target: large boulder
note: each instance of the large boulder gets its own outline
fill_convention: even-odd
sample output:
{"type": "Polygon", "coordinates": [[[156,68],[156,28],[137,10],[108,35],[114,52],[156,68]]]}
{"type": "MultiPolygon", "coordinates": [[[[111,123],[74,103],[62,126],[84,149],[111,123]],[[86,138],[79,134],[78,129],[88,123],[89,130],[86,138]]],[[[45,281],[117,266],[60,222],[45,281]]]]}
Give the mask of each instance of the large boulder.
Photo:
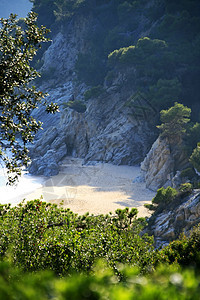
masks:
{"type": "Polygon", "coordinates": [[[143,172],[146,183],[146,187],[156,192],[158,188],[170,186],[175,187],[178,179],[178,171],[188,167],[188,159],[186,154],[183,150],[183,144],[181,143],[174,145],[170,145],[167,138],[163,138],[159,136],[152,146],[150,150],[141,164],[141,171],[143,172]]]}
{"type": "Polygon", "coordinates": [[[166,139],[161,139],[163,138],[158,137],[156,141],[155,141],[147,155],[144,160],[141,164],[141,169],[144,173],[146,184],[147,187],[152,190],[155,191],[159,188],[163,186],[171,185],[171,181],[174,175],[174,158],[171,151],[170,147],[166,139]]]}

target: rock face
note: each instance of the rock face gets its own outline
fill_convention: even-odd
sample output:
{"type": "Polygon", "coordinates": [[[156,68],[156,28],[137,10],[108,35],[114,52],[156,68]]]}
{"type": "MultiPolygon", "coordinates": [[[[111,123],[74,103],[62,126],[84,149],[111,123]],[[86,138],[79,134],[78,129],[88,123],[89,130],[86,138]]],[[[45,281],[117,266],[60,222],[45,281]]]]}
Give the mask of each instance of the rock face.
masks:
{"type": "Polygon", "coordinates": [[[166,185],[170,185],[170,182],[173,177],[174,167],[174,159],[171,153],[170,147],[169,146],[166,140],[159,137],[154,143],[151,148],[151,149],[141,164],[141,170],[144,172],[145,176],[146,186],[150,189],[154,191],[155,191],[159,188],[166,185]]]}
{"type": "Polygon", "coordinates": [[[89,161],[111,162],[118,165],[123,164],[131,165],[138,164],[143,159],[151,144],[154,136],[147,120],[138,121],[131,116],[128,109],[124,105],[126,94],[122,97],[120,93],[116,92],[111,94],[107,92],[97,99],[91,99],[87,104],[87,109],[85,113],[79,113],[73,110],[68,109],[60,113],[60,118],[56,124],[46,129],[44,133],[30,149],[30,154],[33,160],[29,170],[31,174],[44,175],[54,175],[58,173],[59,168],[59,164],[64,156],[69,155],[76,157],[84,158],[86,163],[89,161]]]}
{"type": "Polygon", "coordinates": [[[30,148],[30,153],[31,157],[35,157],[34,158],[31,165],[29,169],[29,172],[36,175],[42,175],[46,176],[57,175],[59,171],[59,163],[62,159],[63,157],[67,155],[67,147],[64,140],[63,136],[60,134],[60,136],[56,127],[50,127],[43,135],[42,139],[38,140],[35,144],[34,147],[30,148]]]}
{"type": "MultiPolygon", "coordinates": [[[[85,163],[92,161],[111,162],[115,164],[125,164],[130,165],[139,164],[144,158],[155,138],[155,134],[150,125],[148,118],[144,118],[138,119],[133,117],[132,110],[124,105],[136,91],[134,85],[126,85],[126,76],[132,77],[134,83],[134,70],[130,69],[126,74],[121,74],[120,70],[116,72],[112,82],[108,87],[105,81],[104,86],[105,91],[99,96],[84,103],[87,107],[86,111],[82,113],[69,109],[64,110],[62,104],[74,99],[84,101],[83,94],[89,87],[82,83],[77,83],[74,71],[76,61],[78,53],[84,53],[87,49],[87,41],[84,36],[90,26],[94,26],[94,20],[90,17],[83,19],[74,19],[60,32],[53,37],[52,43],[43,56],[44,63],[41,71],[50,77],[41,82],[40,89],[48,92],[49,96],[46,100],[57,102],[60,106],[60,112],[53,116],[45,114],[42,109],[38,110],[34,115],[34,117],[44,122],[44,131],[38,134],[36,143],[30,147],[30,155],[32,159],[32,163],[29,169],[30,173],[40,175],[56,175],[59,171],[59,165],[67,154],[76,157],[84,158],[85,163]]],[[[151,120],[155,112],[149,107],[149,116],[151,120]]]]}
{"type": "Polygon", "coordinates": [[[150,150],[144,160],[141,164],[141,170],[143,171],[147,187],[156,192],[158,188],[170,186],[174,187],[175,181],[176,172],[187,165],[187,159],[182,149],[182,145],[177,145],[173,147],[170,146],[166,139],[164,139],[159,136],[152,146],[150,150]]]}
{"type": "Polygon", "coordinates": [[[197,225],[200,221],[200,190],[194,190],[191,195],[183,199],[173,207],[166,208],[166,210],[159,214],[151,217],[150,227],[149,225],[148,233],[154,235],[156,246],[158,247],[167,243],[177,238],[183,231],[186,235],[191,230],[193,226],[197,225]]]}

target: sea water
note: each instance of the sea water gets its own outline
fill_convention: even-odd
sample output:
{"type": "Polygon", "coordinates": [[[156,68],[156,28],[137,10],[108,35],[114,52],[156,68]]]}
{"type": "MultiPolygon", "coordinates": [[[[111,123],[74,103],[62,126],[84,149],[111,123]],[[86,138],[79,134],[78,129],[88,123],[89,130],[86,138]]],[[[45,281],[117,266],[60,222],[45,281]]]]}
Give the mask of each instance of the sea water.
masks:
{"type": "Polygon", "coordinates": [[[28,194],[32,192],[38,188],[42,187],[44,181],[44,177],[34,176],[30,175],[27,171],[22,171],[22,175],[23,176],[19,177],[19,181],[15,183],[17,184],[11,186],[7,184],[6,168],[5,170],[5,168],[1,166],[0,169],[0,204],[5,204],[10,203],[13,205],[15,205],[19,203],[25,198],[26,194],[28,194]]]}

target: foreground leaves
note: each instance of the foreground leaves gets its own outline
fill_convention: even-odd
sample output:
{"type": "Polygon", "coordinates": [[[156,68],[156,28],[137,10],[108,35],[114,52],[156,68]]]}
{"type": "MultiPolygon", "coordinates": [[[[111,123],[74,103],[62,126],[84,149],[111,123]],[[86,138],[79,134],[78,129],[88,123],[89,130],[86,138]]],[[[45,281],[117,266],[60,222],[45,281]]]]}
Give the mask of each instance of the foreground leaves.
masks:
{"type": "Polygon", "coordinates": [[[103,299],[118,300],[130,300],[137,299],[146,300],[157,299],[161,300],[168,299],[178,299],[182,300],[189,299],[194,300],[199,298],[200,287],[199,282],[200,278],[191,270],[186,270],[182,271],[178,266],[169,267],[161,266],[154,272],[149,275],[143,276],[139,275],[137,268],[131,268],[125,265],[121,266],[121,271],[124,275],[124,280],[120,282],[111,269],[106,267],[101,260],[95,266],[93,274],[88,275],[80,274],[74,274],[73,276],[60,279],[56,278],[51,272],[40,272],[36,274],[23,274],[18,270],[7,263],[0,263],[0,298],[3,299],[41,300],[52,299],[62,300],[66,299],[81,300],[99,300],[103,299]]]}
{"type": "Polygon", "coordinates": [[[31,63],[42,43],[49,40],[45,37],[49,31],[44,26],[38,27],[36,23],[37,18],[35,13],[31,12],[23,21],[16,20],[16,15],[11,14],[8,19],[1,19],[0,34],[0,157],[4,162],[8,172],[10,183],[14,182],[21,173],[21,166],[27,166],[29,161],[28,150],[26,146],[28,142],[32,142],[36,133],[41,127],[42,123],[31,116],[32,111],[37,108],[39,104],[45,106],[47,112],[54,112],[58,109],[57,105],[47,103],[45,99],[46,94],[39,91],[32,85],[32,81],[40,75],[31,65],[31,63]],[[9,156],[6,150],[10,149],[9,156]]]}
{"type": "Polygon", "coordinates": [[[95,260],[100,258],[104,258],[117,274],[120,275],[117,265],[120,263],[127,263],[139,267],[141,271],[145,271],[151,267],[153,259],[153,239],[146,235],[141,236],[140,233],[146,223],[144,219],[136,219],[137,213],[137,208],[130,211],[127,209],[122,210],[118,209],[115,215],[103,215],[95,216],[86,214],[82,216],[73,213],[68,209],[65,210],[54,205],[48,204],[39,200],[35,200],[12,208],[8,205],[1,206],[0,211],[0,255],[2,260],[8,257],[14,264],[22,267],[26,271],[33,271],[47,269],[51,269],[57,274],[62,276],[72,272],[86,272],[91,271],[95,260]]]}

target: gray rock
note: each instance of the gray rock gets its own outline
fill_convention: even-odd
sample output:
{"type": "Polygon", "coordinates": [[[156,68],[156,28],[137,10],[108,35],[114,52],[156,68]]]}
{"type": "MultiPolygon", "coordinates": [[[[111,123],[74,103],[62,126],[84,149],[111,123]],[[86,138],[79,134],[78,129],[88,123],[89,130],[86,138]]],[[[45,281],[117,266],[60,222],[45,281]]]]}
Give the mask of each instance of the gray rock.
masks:
{"type": "Polygon", "coordinates": [[[51,176],[57,175],[59,173],[59,169],[57,164],[55,163],[50,163],[50,165],[49,163],[45,169],[44,168],[43,175],[48,177],[51,176]]]}
{"type": "Polygon", "coordinates": [[[55,152],[56,157],[55,157],[56,159],[57,164],[59,162],[67,155],[67,148],[66,144],[64,144],[58,148],[55,152]]]}
{"type": "Polygon", "coordinates": [[[141,169],[144,174],[147,188],[148,188],[154,191],[162,187],[166,188],[167,186],[177,187],[180,182],[181,184],[180,172],[176,172],[188,165],[188,160],[185,154],[182,150],[182,144],[177,144],[172,147],[165,138],[162,138],[159,136],[152,146],[150,150],[141,164],[141,169]]]}
{"type": "Polygon", "coordinates": [[[187,235],[192,228],[192,227],[200,223],[200,190],[195,190],[191,195],[181,200],[183,203],[177,203],[176,207],[174,207],[170,211],[169,208],[164,211],[160,213],[155,215],[150,227],[149,234],[153,234],[155,239],[156,247],[158,247],[162,244],[166,244],[175,239],[183,232],[187,235]]]}
{"type": "Polygon", "coordinates": [[[59,163],[62,158],[67,155],[67,148],[65,144],[61,146],[58,151],[51,149],[46,152],[42,157],[37,158],[33,160],[29,168],[29,172],[32,174],[37,175],[51,176],[56,175],[59,173],[59,163]]]}
{"type": "Polygon", "coordinates": [[[159,137],[158,138],[154,143],[151,148],[144,160],[141,164],[141,170],[144,172],[145,176],[146,186],[150,189],[154,191],[155,191],[159,188],[165,185],[165,186],[170,185],[171,181],[173,177],[174,163],[174,159],[172,155],[168,144],[166,140],[159,137]]]}
{"type": "MultiPolygon", "coordinates": [[[[92,26],[96,25],[96,19],[91,15],[86,18],[74,18],[67,24],[65,29],[53,36],[52,43],[46,51],[43,57],[44,64],[41,71],[47,74],[50,79],[41,83],[41,90],[48,92],[47,102],[54,101],[61,105],[60,112],[53,115],[47,115],[42,108],[41,108],[34,113],[34,117],[44,122],[43,127],[45,132],[40,131],[37,135],[37,140],[34,146],[30,148],[30,154],[33,161],[29,169],[33,174],[46,173],[46,169],[52,163],[59,165],[62,159],[67,155],[73,155],[77,157],[84,158],[85,162],[93,161],[106,162],[111,162],[115,164],[123,164],[132,165],[140,163],[143,160],[155,138],[155,134],[150,125],[155,114],[155,110],[147,103],[143,104],[149,108],[149,114],[139,119],[134,115],[134,111],[125,105],[132,97],[136,91],[134,84],[127,84],[127,78],[133,78],[134,83],[135,68],[130,66],[125,73],[120,70],[116,70],[115,75],[111,83],[104,84],[105,90],[101,95],[88,101],[86,104],[87,108],[84,113],[79,113],[73,110],[68,109],[64,110],[62,104],[70,100],[72,96],[79,100],[83,100],[85,91],[89,88],[84,84],[75,82],[76,77],[74,71],[78,53],[88,53],[88,44],[84,36],[92,26]],[[51,161],[51,150],[55,151],[56,158],[54,162],[51,161]]],[[[143,105],[142,100],[141,98],[139,105],[143,105]]]]}

